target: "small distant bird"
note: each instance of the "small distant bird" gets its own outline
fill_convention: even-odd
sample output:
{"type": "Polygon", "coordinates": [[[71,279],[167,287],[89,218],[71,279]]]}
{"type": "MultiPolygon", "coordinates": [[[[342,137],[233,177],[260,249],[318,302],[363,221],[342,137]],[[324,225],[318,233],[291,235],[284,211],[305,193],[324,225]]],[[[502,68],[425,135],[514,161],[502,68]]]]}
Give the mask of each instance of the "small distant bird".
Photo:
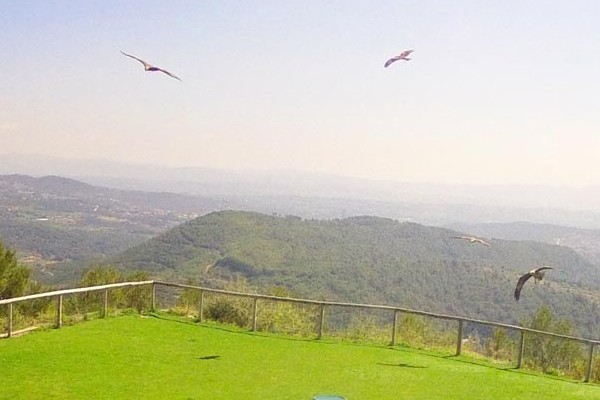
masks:
{"type": "Polygon", "coordinates": [[[482,239],[472,236],[453,236],[453,238],[467,240],[471,241],[469,242],[472,243],[479,243],[486,246],[490,247],[492,245],[482,239]]]}
{"type": "Polygon", "coordinates": [[[158,71],[166,74],[171,77],[181,81],[181,79],[168,71],[157,67],[152,65],[141,59],[134,56],[121,51],[122,54],[126,56],[134,59],[138,61],[143,64],[145,71],[149,71],[154,72],[158,71]]]}
{"type": "Polygon", "coordinates": [[[534,277],[534,282],[536,283],[542,280],[544,276],[544,270],[553,269],[552,267],[545,266],[534,269],[523,275],[519,278],[514,294],[515,300],[518,301],[520,297],[520,293],[526,281],[532,277],[534,277]]]}
{"type": "Polygon", "coordinates": [[[408,58],[408,56],[415,50],[405,50],[399,55],[391,58],[385,62],[384,67],[386,68],[393,63],[400,60],[408,61],[412,59],[408,58]]]}

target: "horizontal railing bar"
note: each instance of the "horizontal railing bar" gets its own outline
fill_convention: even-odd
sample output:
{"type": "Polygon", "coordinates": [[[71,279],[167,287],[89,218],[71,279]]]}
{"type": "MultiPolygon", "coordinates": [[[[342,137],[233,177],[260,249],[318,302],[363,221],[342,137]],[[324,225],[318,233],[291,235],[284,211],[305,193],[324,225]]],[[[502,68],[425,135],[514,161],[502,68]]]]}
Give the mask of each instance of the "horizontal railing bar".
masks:
{"type": "MultiPolygon", "coordinates": [[[[37,330],[42,328],[45,326],[32,326],[30,327],[25,328],[18,330],[12,331],[11,333],[11,337],[19,336],[20,335],[37,330]]],[[[2,333],[1,335],[0,333],[0,338],[5,338],[9,337],[7,333],[2,333]]],[[[46,324],[46,326],[50,326],[50,324],[46,324]]]]}
{"type": "Polygon", "coordinates": [[[57,296],[77,293],[97,291],[107,289],[135,286],[152,284],[155,281],[151,281],[128,282],[117,283],[104,285],[60,290],[30,295],[19,297],[0,300],[0,305],[15,303],[23,301],[57,296]]]}
{"type": "Polygon", "coordinates": [[[417,315],[425,316],[439,319],[461,321],[502,328],[545,335],[590,344],[600,344],[600,340],[595,340],[576,337],[538,330],[514,325],[449,315],[415,310],[393,306],[353,303],[322,301],[284,297],[256,294],[252,294],[226,290],[208,288],[190,285],[165,282],[155,280],[155,284],[172,287],[201,290],[207,292],[223,294],[234,296],[273,300],[291,302],[305,304],[322,305],[346,307],[388,310],[392,310],[417,315]]]}
{"type": "Polygon", "coordinates": [[[576,341],[581,343],[592,344],[600,344],[600,340],[594,340],[570,336],[513,325],[469,318],[415,310],[393,306],[338,302],[314,300],[246,293],[181,284],[166,282],[148,280],[150,281],[128,282],[118,283],[96,286],[67,289],[30,295],[14,298],[0,300],[0,305],[15,303],[23,301],[32,300],[70,294],[90,292],[116,288],[154,284],[185,289],[192,289],[234,296],[306,304],[385,310],[390,310],[440,319],[460,321],[514,330],[522,332],[527,332],[565,339],[576,341]]]}

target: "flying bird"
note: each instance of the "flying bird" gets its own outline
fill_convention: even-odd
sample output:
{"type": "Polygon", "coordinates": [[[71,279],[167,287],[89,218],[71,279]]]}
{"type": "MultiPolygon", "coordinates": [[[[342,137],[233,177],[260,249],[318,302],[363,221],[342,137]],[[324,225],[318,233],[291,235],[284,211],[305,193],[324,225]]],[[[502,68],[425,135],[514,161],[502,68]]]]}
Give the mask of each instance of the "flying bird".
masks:
{"type": "Polygon", "coordinates": [[[472,243],[479,243],[488,247],[489,247],[492,245],[482,239],[472,236],[453,236],[453,238],[467,240],[471,241],[469,242],[472,243]]]}
{"type": "Polygon", "coordinates": [[[385,62],[384,67],[386,68],[393,63],[400,60],[408,61],[412,59],[408,58],[408,56],[415,50],[405,50],[399,55],[391,58],[385,62]]]}
{"type": "Polygon", "coordinates": [[[168,71],[157,67],[152,65],[141,59],[134,56],[121,51],[122,54],[126,56],[134,59],[138,61],[143,64],[145,71],[149,71],[154,72],[158,71],[166,74],[171,77],[181,81],[181,79],[168,71]]]}
{"type": "Polygon", "coordinates": [[[534,277],[534,282],[536,283],[542,280],[545,273],[542,271],[549,269],[553,269],[552,267],[545,266],[534,269],[523,275],[519,278],[514,294],[515,300],[519,300],[521,291],[526,281],[532,277],[534,277]]]}

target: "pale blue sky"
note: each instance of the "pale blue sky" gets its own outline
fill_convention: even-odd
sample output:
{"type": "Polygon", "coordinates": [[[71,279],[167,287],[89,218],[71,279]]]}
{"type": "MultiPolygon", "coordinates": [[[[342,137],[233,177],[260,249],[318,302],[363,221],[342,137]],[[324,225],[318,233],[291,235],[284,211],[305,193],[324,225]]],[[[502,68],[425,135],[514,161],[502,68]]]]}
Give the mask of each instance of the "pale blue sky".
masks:
{"type": "Polygon", "coordinates": [[[12,1],[0,0],[0,129],[1,153],[44,154],[63,157],[96,158],[161,165],[264,170],[296,170],[408,182],[600,184],[600,103],[600,1],[311,1],[12,1]],[[183,83],[158,73],[145,73],[140,64],[119,54],[121,49],[178,74],[183,83]],[[385,60],[407,48],[414,49],[412,61],[383,68],[385,60]]]}

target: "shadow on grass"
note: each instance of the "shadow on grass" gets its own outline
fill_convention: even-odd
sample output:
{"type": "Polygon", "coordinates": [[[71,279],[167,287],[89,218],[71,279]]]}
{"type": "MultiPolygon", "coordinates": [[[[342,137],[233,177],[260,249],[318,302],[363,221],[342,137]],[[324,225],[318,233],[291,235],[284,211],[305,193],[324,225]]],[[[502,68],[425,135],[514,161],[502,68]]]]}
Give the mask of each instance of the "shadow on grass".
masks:
{"type": "Polygon", "coordinates": [[[199,360],[212,360],[219,359],[220,357],[220,355],[210,355],[206,356],[198,357],[199,360]]]}
{"type": "Polygon", "coordinates": [[[169,317],[155,313],[151,313],[146,316],[165,321],[179,323],[187,325],[222,331],[232,333],[247,335],[257,337],[261,337],[292,341],[296,341],[309,342],[313,341],[319,343],[328,343],[316,338],[285,336],[275,333],[249,330],[246,328],[235,326],[221,325],[204,322],[201,323],[194,320],[187,321],[180,319],[183,317],[177,316],[169,317]]]}
{"type": "Polygon", "coordinates": [[[395,367],[410,368],[429,368],[425,366],[406,364],[408,363],[377,363],[378,365],[395,367]]]}
{"type": "MultiPolygon", "coordinates": [[[[597,383],[578,381],[568,377],[563,377],[551,375],[529,370],[519,369],[513,366],[501,365],[495,365],[486,360],[479,360],[451,354],[443,354],[439,351],[433,350],[416,349],[403,344],[394,346],[371,343],[361,343],[339,340],[318,339],[316,336],[311,338],[304,337],[284,336],[280,334],[269,332],[254,331],[238,327],[212,324],[204,322],[200,323],[194,320],[184,321],[181,316],[174,315],[170,317],[156,313],[149,313],[146,317],[151,317],[156,319],[193,326],[197,326],[208,329],[213,329],[226,332],[273,339],[301,342],[311,342],[326,345],[337,345],[342,344],[351,346],[355,346],[375,348],[385,348],[394,351],[413,353],[417,353],[424,356],[440,359],[447,359],[459,362],[507,372],[552,379],[568,383],[600,386],[597,383]]],[[[428,368],[424,366],[419,366],[402,363],[397,364],[391,363],[378,363],[378,365],[408,368],[428,368]]]]}
{"type": "Polygon", "coordinates": [[[490,364],[489,361],[483,360],[470,359],[463,356],[450,355],[442,356],[431,355],[435,357],[454,360],[455,361],[494,369],[511,373],[516,373],[531,376],[551,379],[567,383],[592,385],[593,386],[598,386],[596,383],[580,381],[574,378],[545,374],[541,372],[519,368],[515,366],[503,366],[490,364]]]}

